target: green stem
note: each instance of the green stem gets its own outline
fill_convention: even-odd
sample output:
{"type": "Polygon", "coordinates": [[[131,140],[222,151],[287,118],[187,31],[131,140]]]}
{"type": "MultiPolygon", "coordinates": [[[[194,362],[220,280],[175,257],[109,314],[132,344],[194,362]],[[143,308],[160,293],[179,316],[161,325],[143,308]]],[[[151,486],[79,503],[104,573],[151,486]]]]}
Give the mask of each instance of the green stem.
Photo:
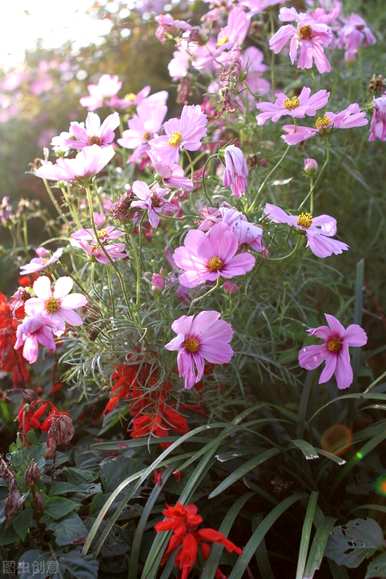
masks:
{"type": "Polygon", "coordinates": [[[257,192],[255,197],[246,213],[251,213],[254,209],[259,196],[263,189],[269,179],[277,169],[284,160],[289,152],[290,146],[288,145],[285,150],[283,154],[276,164],[274,166],[268,173],[262,182],[257,192]]]}

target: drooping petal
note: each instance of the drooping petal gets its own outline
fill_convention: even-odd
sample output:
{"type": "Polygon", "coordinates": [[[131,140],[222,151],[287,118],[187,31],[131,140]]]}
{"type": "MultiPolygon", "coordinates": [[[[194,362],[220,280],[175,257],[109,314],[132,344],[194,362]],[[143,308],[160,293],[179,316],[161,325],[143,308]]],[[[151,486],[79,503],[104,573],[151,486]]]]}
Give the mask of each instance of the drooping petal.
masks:
{"type": "Polygon", "coordinates": [[[338,356],[336,354],[328,353],[326,355],[324,368],[319,378],[319,384],[321,384],[325,383],[329,381],[333,375],[336,369],[338,356]]]}
{"type": "Polygon", "coordinates": [[[336,369],[335,373],[336,377],[337,385],[339,389],[345,389],[351,386],[353,379],[353,374],[348,347],[344,344],[337,357],[336,369]]]}
{"type": "Polygon", "coordinates": [[[321,365],[325,358],[325,348],[320,345],[312,345],[303,347],[299,352],[298,357],[299,366],[307,370],[313,370],[321,365]]]}

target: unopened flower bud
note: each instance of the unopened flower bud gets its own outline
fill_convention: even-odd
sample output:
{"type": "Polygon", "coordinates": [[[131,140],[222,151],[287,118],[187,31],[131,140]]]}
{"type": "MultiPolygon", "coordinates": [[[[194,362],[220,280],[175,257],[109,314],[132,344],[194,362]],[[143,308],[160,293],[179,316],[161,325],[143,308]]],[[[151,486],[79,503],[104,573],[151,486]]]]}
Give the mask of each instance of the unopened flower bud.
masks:
{"type": "Polygon", "coordinates": [[[38,466],[36,462],[32,461],[28,468],[27,468],[25,476],[25,481],[28,487],[29,486],[33,486],[40,478],[40,471],[38,466]]]}
{"type": "Polygon", "coordinates": [[[48,447],[64,445],[67,445],[72,439],[74,435],[74,429],[71,417],[65,414],[61,414],[59,415],[53,416],[50,427],[48,431],[48,437],[47,441],[48,447]]]}
{"type": "Polygon", "coordinates": [[[315,159],[311,158],[306,158],[304,161],[304,171],[306,175],[311,176],[315,174],[318,170],[319,166],[317,161],[315,159]]]}
{"type": "Polygon", "coordinates": [[[24,498],[16,486],[16,484],[14,480],[10,486],[8,497],[6,498],[5,505],[5,515],[7,523],[11,522],[16,513],[21,509],[24,501],[24,498]]]}
{"type": "Polygon", "coordinates": [[[237,293],[239,290],[240,289],[238,285],[230,281],[224,281],[223,287],[225,292],[231,295],[237,293]]]}
{"type": "Polygon", "coordinates": [[[152,275],[151,283],[152,291],[155,292],[159,292],[163,290],[165,286],[165,280],[164,276],[160,273],[155,273],[153,274],[152,275]]]}

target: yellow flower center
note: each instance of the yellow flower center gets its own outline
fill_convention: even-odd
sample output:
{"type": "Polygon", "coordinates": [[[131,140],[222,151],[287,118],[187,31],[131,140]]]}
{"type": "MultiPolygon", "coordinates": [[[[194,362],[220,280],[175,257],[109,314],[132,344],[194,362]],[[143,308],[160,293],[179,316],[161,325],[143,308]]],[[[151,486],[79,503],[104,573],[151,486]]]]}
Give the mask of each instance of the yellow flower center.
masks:
{"type": "Polygon", "coordinates": [[[198,338],[194,336],[188,336],[183,343],[185,350],[191,353],[195,353],[199,350],[200,346],[200,342],[198,338]]]}
{"type": "Polygon", "coordinates": [[[296,96],[293,97],[284,99],[286,100],[284,102],[284,107],[289,110],[292,110],[298,107],[300,104],[299,98],[296,96]]]}
{"type": "Polygon", "coordinates": [[[307,212],[303,212],[298,215],[298,222],[297,220],[298,225],[303,227],[307,229],[311,226],[312,222],[312,214],[307,212]]]}
{"type": "Polygon", "coordinates": [[[331,124],[331,122],[327,115],[325,115],[317,117],[315,124],[316,129],[321,130],[325,130],[329,128],[331,124]]]}
{"type": "Polygon", "coordinates": [[[211,272],[216,272],[222,269],[224,265],[224,264],[223,260],[219,257],[217,256],[213,256],[208,260],[207,265],[207,269],[211,272]]]}
{"type": "Polygon", "coordinates": [[[341,340],[338,338],[331,338],[331,339],[327,341],[327,350],[332,353],[337,353],[341,350],[342,346],[341,340]]]}
{"type": "Polygon", "coordinates": [[[52,297],[49,297],[45,302],[45,307],[46,311],[50,314],[55,313],[60,309],[61,305],[60,300],[56,298],[52,297]]]}
{"type": "Polygon", "coordinates": [[[129,93],[125,95],[124,99],[130,101],[134,101],[136,98],[136,94],[132,93],[129,93]]]}
{"type": "Polygon", "coordinates": [[[168,144],[175,147],[179,146],[182,141],[182,134],[179,132],[173,132],[168,141],[168,144]]]}
{"type": "Polygon", "coordinates": [[[229,40],[229,38],[228,36],[224,36],[221,38],[219,38],[216,44],[217,47],[221,47],[225,45],[229,40]]]}
{"type": "Polygon", "coordinates": [[[98,233],[98,238],[102,241],[103,241],[108,237],[108,233],[106,229],[100,229],[98,233]]]}
{"type": "Polygon", "coordinates": [[[311,26],[307,25],[303,26],[301,26],[299,30],[299,36],[301,40],[311,40],[313,34],[311,26]]]}
{"type": "Polygon", "coordinates": [[[152,135],[150,132],[145,132],[143,136],[144,141],[149,141],[151,139],[152,135]]]}

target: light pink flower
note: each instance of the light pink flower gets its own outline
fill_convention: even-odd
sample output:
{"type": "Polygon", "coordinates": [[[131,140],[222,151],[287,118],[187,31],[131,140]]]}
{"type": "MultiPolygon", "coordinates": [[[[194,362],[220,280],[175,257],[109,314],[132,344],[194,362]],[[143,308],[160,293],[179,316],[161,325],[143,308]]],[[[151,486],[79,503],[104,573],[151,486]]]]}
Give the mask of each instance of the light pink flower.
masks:
{"type": "Polygon", "coordinates": [[[33,258],[28,264],[21,266],[20,271],[20,275],[29,275],[43,270],[55,263],[60,259],[63,253],[63,248],[57,249],[53,254],[49,251],[42,247],[38,247],[35,251],[38,257],[33,258]]]}
{"type": "Polygon", "coordinates": [[[155,229],[157,228],[160,222],[160,215],[172,214],[174,208],[165,196],[169,193],[169,191],[158,186],[153,187],[152,189],[144,182],[136,180],[132,186],[132,191],[137,199],[131,203],[131,207],[145,209],[147,213],[150,225],[155,229]]]}
{"type": "Polygon", "coordinates": [[[334,254],[337,255],[349,249],[350,247],[345,243],[332,238],[336,235],[337,225],[335,218],[327,215],[322,215],[314,217],[309,213],[303,212],[298,215],[291,215],[287,213],[279,207],[272,204],[267,203],[264,208],[263,213],[272,223],[286,224],[304,233],[307,240],[306,247],[308,247],[314,255],[321,258],[325,258],[334,254]]]}
{"type": "Polygon", "coordinates": [[[370,128],[369,141],[386,141],[386,92],[383,96],[374,99],[373,104],[373,112],[371,120],[370,128]]]}
{"type": "MultiPolygon", "coordinates": [[[[124,233],[112,226],[103,227],[105,220],[103,215],[97,226],[99,240],[103,245],[105,251],[102,250],[97,240],[93,229],[81,229],[75,232],[71,235],[70,242],[72,246],[83,250],[88,255],[99,263],[106,264],[110,263],[110,260],[115,261],[127,258],[126,247],[124,243],[115,243],[116,240],[122,237],[124,233]]],[[[96,214],[94,214],[95,223],[97,221],[96,214]]]]}
{"type": "Polygon", "coordinates": [[[266,255],[267,253],[263,240],[263,231],[262,227],[248,221],[245,215],[232,207],[227,206],[223,206],[218,209],[212,208],[206,208],[201,212],[204,218],[199,227],[200,230],[207,231],[217,223],[223,223],[230,227],[232,231],[238,240],[239,250],[244,246],[248,246],[255,251],[266,255]]]}
{"type": "Polygon", "coordinates": [[[206,234],[200,230],[190,230],[184,239],[184,245],[176,249],[173,255],[174,263],[185,272],[179,276],[180,284],[186,287],[195,287],[206,282],[215,282],[218,278],[222,277],[227,279],[243,275],[252,270],[255,264],[255,257],[246,252],[237,254],[239,247],[238,239],[229,226],[223,223],[217,223],[206,234]]]}
{"type": "Polygon", "coordinates": [[[282,26],[271,38],[269,42],[270,49],[276,54],[280,53],[289,42],[289,54],[292,64],[297,63],[297,67],[301,69],[311,69],[314,63],[319,73],[325,73],[330,72],[331,68],[330,64],[324,52],[324,48],[328,46],[332,39],[332,31],[328,26],[315,20],[306,13],[298,13],[295,8],[281,8],[279,18],[283,22],[295,22],[296,26],[289,24],[282,26]]]}
{"type": "Polygon", "coordinates": [[[287,0],[242,0],[241,4],[246,7],[250,10],[252,14],[256,14],[262,12],[268,8],[283,3],[287,0]]]}
{"type": "Polygon", "coordinates": [[[42,164],[34,173],[37,177],[48,180],[70,182],[79,179],[87,178],[95,175],[102,171],[111,160],[115,154],[113,146],[101,147],[97,145],[92,145],[83,149],[72,159],[68,159],[60,158],[54,163],[47,161],[43,161],[42,164]]]}
{"type": "Polygon", "coordinates": [[[86,305],[87,301],[86,297],[78,293],[70,293],[74,283],[72,278],[66,276],[58,278],[55,282],[52,291],[50,278],[41,275],[33,284],[33,289],[36,297],[31,298],[25,302],[25,311],[27,315],[31,317],[42,316],[48,319],[51,326],[58,330],[63,331],[66,323],[70,325],[78,326],[83,324],[83,321],[79,314],[76,310],[86,305]]]}
{"type": "Polygon", "coordinates": [[[225,49],[229,50],[241,47],[247,35],[250,24],[250,16],[240,7],[235,6],[230,12],[228,18],[227,25],[221,29],[218,35],[216,44],[217,48],[225,49]]]}
{"type": "Polygon", "coordinates": [[[345,61],[353,61],[357,56],[360,47],[372,45],[376,43],[376,39],[374,35],[365,20],[359,14],[351,14],[348,18],[344,19],[344,26],[340,29],[338,37],[338,47],[345,49],[345,61]]]}
{"type": "Polygon", "coordinates": [[[110,99],[118,93],[122,87],[122,83],[116,75],[103,74],[99,79],[97,84],[92,84],[88,85],[89,95],[81,98],[79,103],[90,111],[94,111],[104,106],[106,99],[110,99]]]}
{"type": "Polygon", "coordinates": [[[17,328],[16,335],[15,349],[23,348],[23,356],[31,365],[37,361],[39,352],[39,345],[42,345],[50,351],[56,351],[56,346],[53,333],[53,329],[48,319],[41,316],[34,317],[26,317],[23,321],[17,328]]]}
{"type": "Polygon", "coordinates": [[[294,118],[303,118],[306,116],[314,116],[318,110],[326,106],[330,95],[329,91],[323,90],[318,91],[312,96],[310,87],[304,87],[298,96],[289,97],[284,93],[277,93],[275,102],[260,102],[256,103],[256,108],[263,112],[258,114],[256,118],[258,125],[264,125],[269,120],[276,122],[283,116],[290,116],[294,118]]]}
{"type": "Polygon", "coordinates": [[[157,20],[158,26],[155,33],[156,38],[162,43],[165,43],[168,35],[170,36],[174,36],[180,31],[184,32],[189,31],[193,28],[191,25],[184,21],[175,19],[169,14],[162,14],[155,17],[156,22],[157,20]]]}
{"type": "Polygon", "coordinates": [[[324,342],[320,345],[315,345],[303,347],[299,353],[299,365],[307,370],[313,370],[318,367],[324,362],[325,365],[319,379],[319,385],[328,382],[335,373],[338,389],[346,389],[353,383],[353,372],[350,360],[349,347],[363,347],[367,342],[367,337],[366,333],[361,326],[355,324],[349,325],[346,329],[333,315],[325,314],[327,325],[307,330],[310,335],[320,338],[324,342]]]}
{"type": "Polygon", "coordinates": [[[203,311],[195,316],[182,316],[173,322],[172,330],[178,335],[164,346],[167,350],[178,351],[177,362],[179,376],[184,378],[184,387],[189,390],[202,379],[206,362],[213,364],[225,364],[231,361],[234,352],[230,345],[233,335],[233,330],[230,324],[220,319],[221,315],[218,311],[203,311]]]}
{"type": "Polygon", "coordinates": [[[160,130],[167,112],[167,106],[161,100],[145,99],[137,108],[137,114],[128,121],[128,125],[129,129],[123,132],[122,138],[118,139],[118,143],[123,147],[130,149],[136,149],[141,148],[141,157],[149,148],[149,142],[160,130]]]}
{"type": "Polygon", "coordinates": [[[201,145],[201,139],[206,135],[207,129],[207,116],[203,114],[199,105],[186,105],[183,108],[180,118],[175,118],[165,121],[164,128],[166,135],[154,138],[150,142],[151,150],[154,157],[161,163],[172,165],[178,163],[180,150],[196,151],[200,149],[201,145]]]}
{"type": "Polygon", "coordinates": [[[245,194],[248,184],[248,175],[249,173],[246,161],[242,151],[237,147],[233,145],[229,145],[224,149],[225,167],[224,178],[223,182],[225,187],[229,187],[231,190],[233,195],[239,198],[245,194]]]}
{"type": "Polygon", "coordinates": [[[191,57],[187,41],[181,41],[176,51],[173,52],[173,57],[170,61],[168,65],[168,69],[170,77],[175,81],[178,81],[186,76],[191,62],[191,57]]]}
{"type": "Polygon", "coordinates": [[[71,148],[80,150],[92,145],[97,145],[101,147],[105,147],[113,144],[115,136],[114,130],[119,126],[120,122],[119,116],[117,112],[108,115],[101,125],[100,117],[96,113],[90,112],[87,116],[85,123],[71,122],[69,132],[69,137],[65,142],[66,145],[71,148]]]}
{"type": "Polygon", "coordinates": [[[307,0],[306,4],[309,8],[308,12],[313,19],[317,21],[322,23],[329,24],[335,23],[338,19],[341,13],[342,9],[342,4],[341,0],[307,0]]]}
{"type": "Polygon", "coordinates": [[[185,176],[184,170],[181,166],[177,164],[170,165],[164,165],[161,163],[157,163],[157,161],[152,159],[151,151],[150,150],[149,155],[152,161],[152,164],[155,170],[162,178],[164,183],[168,188],[177,189],[187,192],[191,192],[193,189],[193,184],[192,180],[185,176]]]}
{"type": "Polygon", "coordinates": [[[353,103],[339,113],[327,112],[322,116],[316,118],[315,127],[309,127],[298,125],[283,125],[283,129],[285,133],[281,138],[289,145],[295,145],[311,138],[318,134],[324,134],[332,129],[349,129],[364,126],[368,124],[368,120],[364,111],[362,111],[357,103],[353,103]]]}

